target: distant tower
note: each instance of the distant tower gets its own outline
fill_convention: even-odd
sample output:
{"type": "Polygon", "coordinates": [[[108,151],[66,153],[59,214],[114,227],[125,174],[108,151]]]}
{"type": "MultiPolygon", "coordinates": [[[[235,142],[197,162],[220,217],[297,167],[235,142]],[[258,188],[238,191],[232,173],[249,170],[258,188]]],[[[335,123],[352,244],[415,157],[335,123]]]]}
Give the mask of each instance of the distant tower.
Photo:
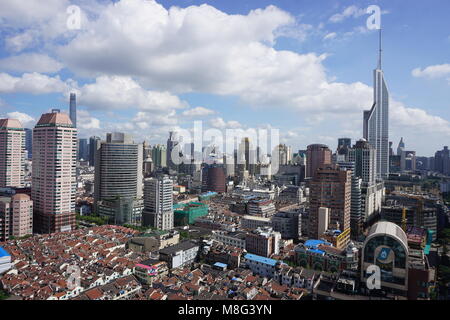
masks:
{"type": "Polygon", "coordinates": [[[397,154],[398,156],[402,156],[403,152],[404,150],[405,152],[405,144],[403,138],[404,137],[402,137],[398,147],[397,150],[397,154]]]}
{"type": "Polygon", "coordinates": [[[76,95],[75,93],[71,93],[70,96],[70,120],[71,120],[74,127],[75,129],[77,126],[77,112],[76,99],[76,95]]]}
{"type": "Polygon", "coordinates": [[[381,28],[380,30],[380,49],[378,67],[374,71],[374,101],[371,111],[364,111],[364,126],[363,130],[365,139],[376,149],[376,154],[377,158],[376,163],[376,173],[379,178],[387,177],[389,174],[389,92],[384,77],[381,65],[382,54],[381,37],[381,28]]]}
{"type": "Polygon", "coordinates": [[[170,134],[169,138],[167,142],[167,167],[172,170],[177,171],[178,171],[178,164],[175,164],[174,159],[172,159],[172,153],[175,148],[176,148],[176,150],[180,151],[179,146],[179,141],[177,140],[177,136],[175,132],[170,132],[170,134]]]}

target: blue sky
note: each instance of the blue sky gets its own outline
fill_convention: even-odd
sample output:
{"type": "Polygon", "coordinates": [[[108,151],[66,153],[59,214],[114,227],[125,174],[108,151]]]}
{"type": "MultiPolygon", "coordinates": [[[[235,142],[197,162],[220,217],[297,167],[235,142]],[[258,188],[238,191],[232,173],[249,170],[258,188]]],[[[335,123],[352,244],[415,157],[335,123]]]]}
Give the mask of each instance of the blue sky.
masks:
{"type": "Polygon", "coordinates": [[[416,150],[419,155],[430,156],[450,142],[449,90],[450,82],[450,4],[447,0],[413,1],[392,0],[388,1],[278,0],[229,1],[225,0],[197,1],[176,0],[166,1],[133,0],[109,1],[30,0],[24,1],[6,0],[0,4],[0,109],[0,116],[18,117],[27,126],[32,126],[41,114],[54,107],[67,108],[69,91],[77,92],[79,101],[79,136],[86,137],[116,130],[131,132],[137,139],[161,144],[167,139],[168,131],[179,128],[192,128],[194,120],[203,120],[206,126],[219,129],[274,127],[281,130],[283,140],[295,149],[302,149],[311,143],[325,143],[334,149],[339,137],[362,138],[362,111],[371,107],[372,73],[377,61],[378,40],[377,31],[366,29],[366,7],[377,4],[382,10],[383,44],[383,67],[391,95],[391,139],[397,145],[401,137],[405,138],[407,149],[416,150]],[[72,3],[81,9],[80,29],[69,30],[66,24],[68,17],[66,10],[72,3]]]}

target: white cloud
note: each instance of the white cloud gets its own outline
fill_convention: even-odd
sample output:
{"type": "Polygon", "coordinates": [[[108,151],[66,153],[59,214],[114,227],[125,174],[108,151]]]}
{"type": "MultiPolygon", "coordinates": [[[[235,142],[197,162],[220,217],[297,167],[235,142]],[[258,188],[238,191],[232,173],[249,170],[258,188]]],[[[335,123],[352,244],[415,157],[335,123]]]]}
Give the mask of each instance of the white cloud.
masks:
{"type": "Polygon", "coordinates": [[[22,126],[27,127],[31,124],[33,124],[36,120],[32,117],[29,115],[25,113],[14,111],[16,112],[13,112],[7,113],[8,118],[16,119],[20,121],[22,125],[22,126]]]}
{"type": "Polygon", "coordinates": [[[135,108],[143,110],[152,111],[163,112],[167,110],[185,108],[187,104],[168,92],[149,91],[144,89],[135,81],[131,77],[111,76],[102,76],[97,78],[95,82],[91,84],[87,84],[78,89],[78,94],[80,103],[92,109],[102,109],[106,110],[135,108]]]}
{"type": "Polygon", "coordinates": [[[96,129],[100,129],[100,120],[91,116],[89,112],[85,110],[82,110],[78,109],[77,112],[77,125],[79,129],[88,130],[96,129]]]}
{"type": "Polygon", "coordinates": [[[26,72],[51,73],[57,72],[62,69],[63,65],[59,62],[45,54],[33,53],[28,53],[15,56],[11,56],[6,58],[0,59],[0,69],[9,71],[26,72]]]}
{"type": "Polygon", "coordinates": [[[213,110],[202,107],[195,107],[197,108],[190,109],[183,112],[182,115],[188,117],[202,117],[211,115],[215,113],[213,110]]]}
{"type": "Polygon", "coordinates": [[[65,92],[67,89],[67,84],[60,79],[59,76],[52,77],[34,72],[32,73],[26,73],[19,77],[15,77],[10,75],[6,73],[0,73],[0,93],[20,93],[43,94],[58,92],[65,92]]]}
{"type": "Polygon", "coordinates": [[[242,128],[242,125],[237,121],[231,120],[233,121],[226,121],[222,118],[220,117],[216,117],[218,118],[211,119],[209,122],[210,126],[214,128],[221,129],[237,129],[242,128]]]}
{"type": "Polygon", "coordinates": [[[36,41],[34,32],[31,30],[29,30],[22,33],[16,34],[5,38],[5,48],[9,51],[15,52],[19,52],[30,46],[32,46],[35,42],[36,41]]]}
{"type": "Polygon", "coordinates": [[[336,32],[333,32],[326,34],[323,39],[326,40],[330,40],[336,38],[337,34],[336,32]]]}
{"type": "Polygon", "coordinates": [[[439,65],[435,65],[429,66],[423,69],[419,68],[417,68],[412,71],[412,75],[415,77],[421,77],[431,79],[435,79],[450,76],[450,64],[443,64],[439,65]]]}
{"type": "Polygon", "coordinates": [[[337,23],[341,22],[350,17],[357,18],[365,14],[366,14],[366,10],[353,5],[350,6],[344,9],[342,13],[337,13],[330,17],[329,21],[333,23],[337,23]]]}

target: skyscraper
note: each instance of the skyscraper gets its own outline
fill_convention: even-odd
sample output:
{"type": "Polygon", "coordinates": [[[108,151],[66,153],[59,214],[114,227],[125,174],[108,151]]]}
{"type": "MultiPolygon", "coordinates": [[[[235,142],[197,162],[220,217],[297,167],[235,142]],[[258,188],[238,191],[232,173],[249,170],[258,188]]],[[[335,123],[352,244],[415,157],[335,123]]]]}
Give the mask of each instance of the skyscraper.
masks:
{"type": "Polygon", "coordinates": [[[89,160],[89,151],[88,140],[86,139],[79,139],[78,142],[78,160],[82,160],[86,161],[89,160]]]}
{"type": "Polygon", "coordinates": [[[355,162],[355,172],[356,176],[361,178],[364,183],[371,185],[376,182],[376,150],[364,139],[360,139],[354,146],[350,151],[349,155],[350,161],[355,162]]]}
{"type": "Polygon", "coordinates": [[[93,167],[94,165],[95,167],[95,158],[96,150],[99,148],[101,140],[100,138],[96,136],[92,136],[89,140],[89,166],[93,167]]]}
{"type": "Polygon", "coordinates": [[[25,149],[25,132],[20,122],[15,119],[0,119],[0,188],[9,187],[23,187],[24,181],[24,171],[25,149]]]}
{"type": "Polygon", "coordinates": [[[405,144],[403,138],[404,137],[402,137],[397,149],[397,154],[398,156],[402,156],[402,154],[405,149],[405,144]]]}
{"type": "MultiPolygon", "coordinates": [[[[361,222],[367,222],[371,220],[380,212],[385,190],[383,181],[377,180],[376,169],[376,151],[371,144],[364,139],[360,139],[353,147],[350,152],[350,161],[355,162],[355,174],[357,178],[361,179],[361,184],[360,188],[361,192],[361,222]]],[[[362,233],[352,229],[352,233],[359,236],[362,233]]],[[[360,227],[358,230],[363,231],[360,227]]]]}
{"type": "Polygon", "coordinates": [[[74,127],[76,128],[77,126],[77,112],[76,99],[76,95],[75,93],[71,93],[70,96],[70,120],[71,120],[74,127]]]}
{"type": "Polygon", "coordinates": [[[363,127],[364,137],[376,150],[376,173],[379,178],[387,177],[389,174],[389,92],[385,81],[381,63],[381,29],[380,32],[380,49],[378,66],[374,71],[374,102],[370,111],[364,111],[364,125],[363,127]]]}
{"type": "Polygon", "coordinates": [[[108,217],[110,221],[119,224],[140,224],[142,213],[143,179],[143,145],[135,143],[129,135],[122,133],[108,133],[106,141],[102,141],[96,151],[95,160],[95,178],[94,197],[96,209],[99,215],[108,217]]]}
{"type": "Polygon", "coordinates": [[[145,179],[144,186],[144,201],[143,224],[146,226],[150,226],[159,230],[170,230],[174,228],[173,194],[173,182],[167,175],[162,177],[145,179]]]}
{"type": "Polygon", "coordinates": [[[34,129],[33,134],[32,192],[32,197],[34,204],[34,226],[37,233],[52,233],[72,230],[75,226],[75,210],[77,131],[73,126],[71,121],[68,115],[57,110],[53,110],[51,113],[43,114],[34,129]]]}
{"type": "Polygon", "coordinates": [[[226,182],[225,169],[223,165],[219,164],[212,164],[210,165],[206,165],[202,170],[202,192],[208,192],[208,191],[220,193],[226,193],[226,182]]]}
{"type": "Polygon", "coordinates": [[[179,151],[180,153],[182,149],[179,149],[179,141],[177,140],[176,133],[174,132],[170,132],[169,138],[167,142],[167,167],[171,170],[178,171],[178,164],[175,164],[173,157],[173,153],[174,149],[179,151]]]}
{"type": "Polygon", "coordinates": [[[25,148],[27,152],[27,157],[28,159],[32,159],[32,129],[26,128],[25,129],[25,148]]]}
{"type": "Polygon", "coordinates": [[[318,168],[322,166],[331,164],[332,152],[326,145],[318,144],[314,144],[307,147],[307,156],[306,177],[309,178],[313,177],[318,168]]]}
{"type": "Polygon", "coordinates": [[[336,165],[328,165],[318,168],[310,182],[310,202],[309,225],[309,236],[314,239],[319,239],[322,235],[318,234],[319,226],[319,208],[330,208],[330,224],[335,226],[339,225],[339,229],[344,233],[350,232],[351,189],[351,171],[343,171],[336,165]]]}
{"type": "Polygon", "coordinates": [[[434,158],[434,169],[435,171],[446,175],[450,175],[450,151],[447,145],[441,151],[437,151],[434,158]]]}
{"type": "Polygon", "coordinates": [[[167,167],[167,151],[166,146],[162,145],[157,145],[152,148],[152,158],[155,169],[159,169],[167,167]]]}

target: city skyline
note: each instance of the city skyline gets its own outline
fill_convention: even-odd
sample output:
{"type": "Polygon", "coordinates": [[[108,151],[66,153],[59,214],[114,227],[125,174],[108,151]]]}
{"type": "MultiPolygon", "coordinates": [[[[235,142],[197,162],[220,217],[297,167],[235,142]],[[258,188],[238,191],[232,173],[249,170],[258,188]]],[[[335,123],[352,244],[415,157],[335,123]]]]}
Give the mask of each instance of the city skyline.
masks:
{"type": "MultiPolygon", "coordinates": [[[[88,6],[84,1],[59,1],[54,6],[36,7],[35,14],[28,13],[27,19],[16,19],[34,6],[32,1],[28,7],[13,3],[3,3],[0,12],[6,42],[0,47],[0,117],[19,118],[24,127],[33,128],[40,115],[55,107],[69,113],[69,94],[77,93],[79,139],[96,135],[104,138],[107,132],[119,131],[132,134],[136,141],[165,144],[169,132],[180,128],[191,129],[195,120],[202,120],[206,126],[219,129],[272,127],[281,129],[281,142],[293,147],[294,151],[315,143],[325,143],[334,151],[339,137],[348,137],[357,142],[363,135],[362,112],[372,106],[371,70],[377,65],[378,45],[377,31],[366,28],[367,6],[375,4],[381,7],[385,48],[383,68],[391,93],[390,139],[396,146],[402,136],[409,150],[416,150],[418,155],[431,156],[447,144],[444,140],[450,136],[450,125],[445,109],[448,92],[446,59],[450,41],[444,33],[445,27],[426,15],[417,15],[425,4],[411,3],[414,14],[402,7],[398,1],[367,1],[344,4],[326,0],[320,6],[306,1],[248,1],[237,4],[215,1],[199,7],[199,1],[169,1],[121,0],[113,3],[105,1],[88,6]],[[80,30],[68,30],[66,9],[71,3],[80,7],[82,16],[80,30]],[[431,40],[445,45],[444,50],[434,50],[426,54],[423,48],[431,40]],[[113,32],[134,50],[124,50],[107,34],[113,32]],[[96,40],[101,41],[111,56],[104,57],[99,48],[85,45],[96,40]],[[405,49],[417,41],[423,44],[406,54],[405,49]],[[150,18],[157,22],[148,24],[147,28],[138,28],[140,24],[150,18]],[[125,53],[133,62],[117,64],[125,53]],[[211,22],[213,26],[207,33],[202,26],[211,22]],[[110,22],[112,17],[118,19],[120,28],[110,22]],[[229,22],[234,23],[225,33],[223,27],[229,22]],[[146,40],[151,36],[156,41],[150,43],[146,40]]],[[[435,1],[436,5],[429,8],[435,14],[442,14],[449,5],[443,1],[435,1]]]]}

